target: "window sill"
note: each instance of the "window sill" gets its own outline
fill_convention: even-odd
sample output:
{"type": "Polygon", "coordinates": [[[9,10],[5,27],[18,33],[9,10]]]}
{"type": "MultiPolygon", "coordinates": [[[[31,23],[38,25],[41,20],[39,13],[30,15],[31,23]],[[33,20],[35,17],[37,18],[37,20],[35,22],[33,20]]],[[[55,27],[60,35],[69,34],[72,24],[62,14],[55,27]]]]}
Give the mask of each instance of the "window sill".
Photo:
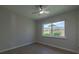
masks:
{"type": "Polygon", "coordinates": [[[45,36],[41,36],[45,38],[50,38],[61,39],[67,39],[64,37],[57,37],[45,36]]]}

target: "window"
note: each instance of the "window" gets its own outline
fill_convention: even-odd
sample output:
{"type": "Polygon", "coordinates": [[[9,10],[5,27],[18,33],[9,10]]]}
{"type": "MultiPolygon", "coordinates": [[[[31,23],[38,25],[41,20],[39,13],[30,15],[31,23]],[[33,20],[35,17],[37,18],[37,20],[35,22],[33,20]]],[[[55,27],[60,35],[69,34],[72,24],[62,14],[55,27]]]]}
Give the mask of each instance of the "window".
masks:
{"type": "Polygon", "coordinates": [[[65,21],[60,21],[58,22],[51,23],[45,24],[43,24],[42,33],[43,36],[48,37],[65,37],[65,21]]]}

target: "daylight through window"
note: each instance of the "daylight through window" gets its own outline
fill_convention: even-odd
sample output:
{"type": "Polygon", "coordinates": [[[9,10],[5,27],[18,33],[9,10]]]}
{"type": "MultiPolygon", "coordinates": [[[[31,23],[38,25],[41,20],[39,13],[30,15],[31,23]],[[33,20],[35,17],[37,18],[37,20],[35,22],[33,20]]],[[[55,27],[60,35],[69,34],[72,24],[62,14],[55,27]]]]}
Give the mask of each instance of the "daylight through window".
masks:
{"type": "Polygon", "coordinates": [[[64,37],[65,35],[65,21],[58,21],[60,22],[56,22],[47,24],[43,24],[43,29],[42,27],[43,30],[42,35],[48,37],[64,37]]]}

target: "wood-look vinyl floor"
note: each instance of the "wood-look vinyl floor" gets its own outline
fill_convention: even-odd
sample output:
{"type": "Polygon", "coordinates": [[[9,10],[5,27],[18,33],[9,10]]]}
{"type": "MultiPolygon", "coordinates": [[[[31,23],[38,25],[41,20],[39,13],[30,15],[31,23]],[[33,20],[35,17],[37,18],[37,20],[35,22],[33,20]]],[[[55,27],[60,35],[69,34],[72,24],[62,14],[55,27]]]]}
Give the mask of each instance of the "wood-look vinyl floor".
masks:
{"type": "Polygon", "coordinates": [[[1,53],[0,54],[74,54],[74,53],[67,51],[56,48],[47,46],[45,45],[35,43],[27,46],[25,46],[18,48],[14,49],[1,53]]]}

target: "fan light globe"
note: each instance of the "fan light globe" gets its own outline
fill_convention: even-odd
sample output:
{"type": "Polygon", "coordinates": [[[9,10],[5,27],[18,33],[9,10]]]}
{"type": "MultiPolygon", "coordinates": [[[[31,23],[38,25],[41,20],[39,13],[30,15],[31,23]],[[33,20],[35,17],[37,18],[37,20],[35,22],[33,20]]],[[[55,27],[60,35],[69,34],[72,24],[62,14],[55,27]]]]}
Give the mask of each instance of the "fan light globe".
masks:
{"type": "Polygon", "coordinates": [[[43,11],[45,10],[41,11],[38,13],[43,14],[46,13],[44,14],[49,14],[49,11],[43,11]]]}
{"type": "Polygon", "coordinates": [[[45,11],[40,11],[40,14],[43,14],[44,12],[45,11]]]}

